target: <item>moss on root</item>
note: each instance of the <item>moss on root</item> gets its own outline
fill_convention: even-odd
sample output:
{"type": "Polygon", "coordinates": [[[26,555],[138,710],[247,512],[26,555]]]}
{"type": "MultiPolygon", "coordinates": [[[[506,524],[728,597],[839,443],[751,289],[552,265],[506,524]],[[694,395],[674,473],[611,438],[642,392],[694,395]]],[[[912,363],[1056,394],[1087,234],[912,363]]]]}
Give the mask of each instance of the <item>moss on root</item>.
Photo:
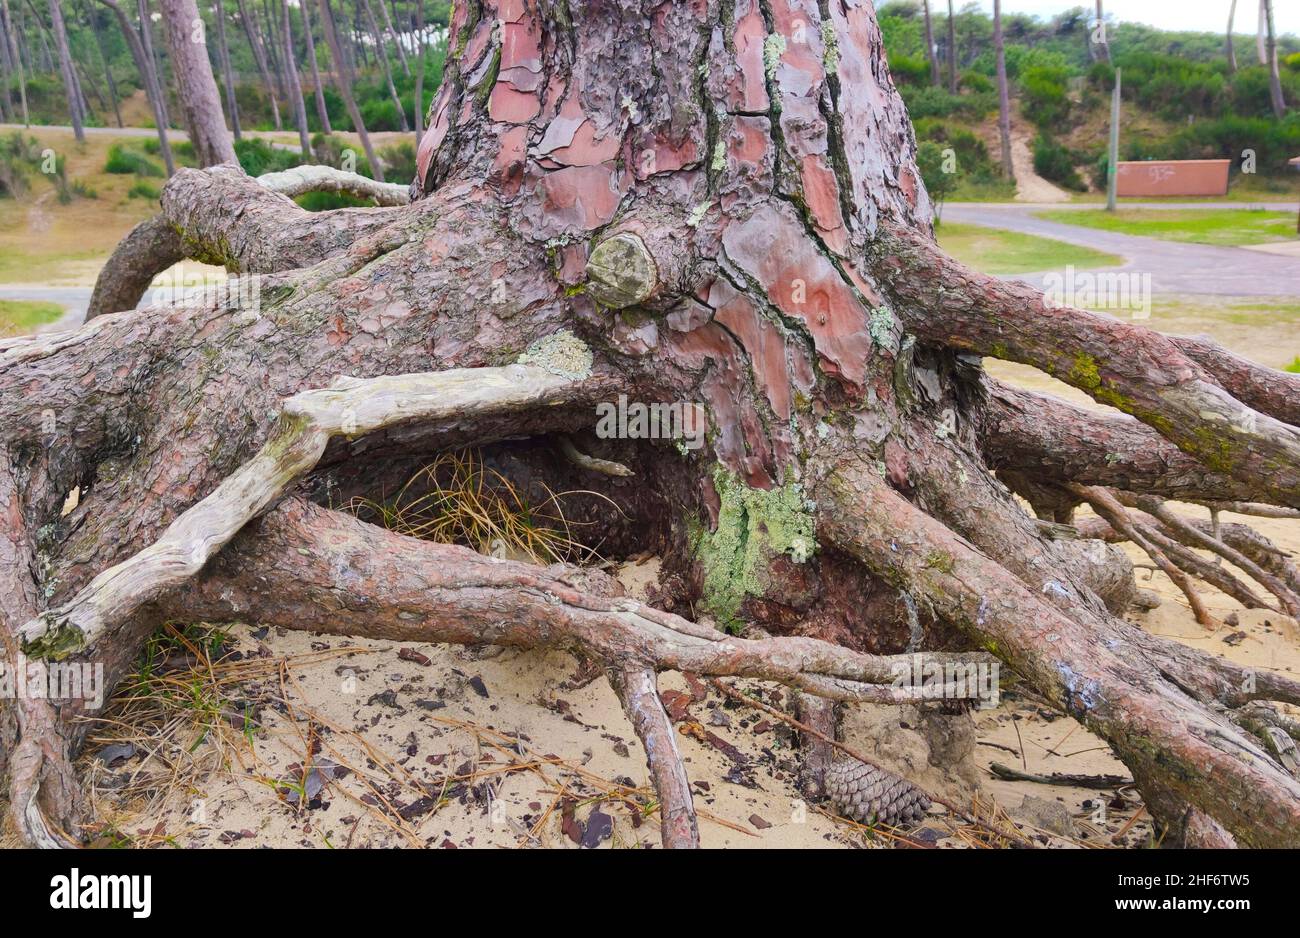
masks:
{"type": "Polygon", "coordinates": [[[714,473],[714,483],[721,502],[716,529],[711,531],[701,524],[693,533],[693,547],[704,572],[702,605],[726,631],[736,632],[742,624],[739,611],[747,595],[761,595],[765,590],[766,572],[770,559],[779,554],[785,554],[796,563],[806,562],[816,552],[815,523],[811,505],[796,482],[773,490],[752,489],[720,466],[714,473]]]}

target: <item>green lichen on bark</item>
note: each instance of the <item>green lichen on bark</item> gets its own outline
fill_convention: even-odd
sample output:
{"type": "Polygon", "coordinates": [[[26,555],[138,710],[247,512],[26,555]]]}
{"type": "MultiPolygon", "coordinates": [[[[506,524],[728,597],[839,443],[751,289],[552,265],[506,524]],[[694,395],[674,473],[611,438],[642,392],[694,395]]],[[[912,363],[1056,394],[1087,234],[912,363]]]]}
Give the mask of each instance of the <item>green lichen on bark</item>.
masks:
{"type": "Polygon", "coordinates": [[[764,71],[769,80],[774,79],[780,60],[787,48],[785,37],[778,33],[767,35],[763,48],[764,71]]]}
{"type": "Polygon", "coordinates": [[[735,632],[741,627],[740,610],[746,596],[760,595],[765,591],[766,571],[771,558],[783,553],[796,563],[807,562],[817,550],[812,506],[796,482],[770,491],[751,488],[721,467],[714,472],[714,484],[720,499],[717,526],[711,531],[701,525],[692,533],[693,548],[704,572],[702,605],[725,630],[735,632]]]}
{"type": "Polygon", "coordinates": [[[823,65],[828,75],[834,75],[838,67],[840,54],[837,36],[833,22],[822,22],[821,31],[824,49],[823,54],[823,65]]]}

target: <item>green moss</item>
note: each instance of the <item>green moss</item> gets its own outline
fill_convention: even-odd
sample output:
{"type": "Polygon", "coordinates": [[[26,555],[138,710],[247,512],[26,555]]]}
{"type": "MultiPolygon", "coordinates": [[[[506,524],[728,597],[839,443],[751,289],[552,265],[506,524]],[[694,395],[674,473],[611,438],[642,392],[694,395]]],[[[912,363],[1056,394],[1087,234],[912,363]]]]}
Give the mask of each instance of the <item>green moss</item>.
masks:
{"type": "Polygon", "coordinates": [[[1086,353],[1078,353],[1075,357],[1073,366],[1070,375],[1072,383],[1085,390],[1094,391],[1102,385],[1096,360],[1086,353]]]}
{"type": "Polygon", "coordinates": [[[953,557],[946,552],[935,550],[930,553],[926,558],[926,566],[930,568],[936,569],[946,574],[953,574],[955,567],[955,561],[953,557]]]}
{"type": "Polygon", "coordinates": [[[746,595],[762,595],[765,590],[766,569],[771,557],[784,553],[797,563],[806,562],[816,552],[815,523],[811,508],[797,482],[772,491],[750,488],[720,466],[714,473],[714,483],[721,501],[716,528],[711,531],[699,524],[692,533],[693,546],[704,571],[703,606],[728,631],[737,631],[741,624],[740,609],[746,595]]]}
{"type": "Polygon", "coordinates": [[[76,653],[85,647],[85,637],[81,630],[68,625],[50,623],[46,617],[47,625],[53,626],[36,640],[23,645],[23,653],[30,658],[54,661],[60,661],[76,653]]]}

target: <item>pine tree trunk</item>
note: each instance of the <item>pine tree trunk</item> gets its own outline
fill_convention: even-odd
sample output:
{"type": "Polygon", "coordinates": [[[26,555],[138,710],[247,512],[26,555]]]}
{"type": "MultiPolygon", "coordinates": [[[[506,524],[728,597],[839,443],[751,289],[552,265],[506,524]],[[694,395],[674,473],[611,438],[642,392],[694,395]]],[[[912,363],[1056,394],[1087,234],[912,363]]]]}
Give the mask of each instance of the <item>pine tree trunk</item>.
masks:
{"type": "Polygon", "coordinates": [[[276,131],[283,129],[279,106],[279,99],[270,72],[264,47],[261,40],[255,18],[249,14],[246,0],[237,0],[241,23],[253,54],[260,77],[270,99],[274,124],[276,131]]]}
{"type": "Polygon", "coordinates": [[[226,95],[227,113],[234,139],[239,142],[242,138],[237,98],[235,88],[235,79],[226,32],[226,15],[223,0],[217,0],[215,7],[214,18],[218,40],[218,49],[226,95]]]}
{"type": "Polygon", "coordinates": [[[366,128],[352,90],[352,72],[347,62],[328,0],[319,0],[322,17],[322,27],[331,55],[333,67],[339,91],[355,130],[358,135],[375,179],[384,181],[383,168],[374,151],[366,128]]]}
{"type": "Polygon", "coordinates": [[[54,36],[60,65],[60,70],[68,103],[70,119],[77,142],[84,142],[83,115],[82,106],[79,100],[78,86],[69,49],[66,31],[59,2],[59,0],[49,0],[49,8],[54,36]]]}
{"type": "Polygon", "coordinates": [[[316,52],[310,15],[310,0],[305,0],[299,7],[302,14],[304,31],[314,88],[314,95],[319,122],[323,133],[327,135],[333,133],[326,105],[316,52]]]}
{"type": "Polygon", "coordinates": [[[304,99],[300,82],[297,64],[294,58],[291,18],[287,0],[280,0],[282,20],[281,31],[284,44],[283,55],[286,66],[286,74],[288,82],[288,93],[293,106],[295,120],[299,133],[301,151],[306,158],[312,159],[312,152],[304,99]]]}
{"type": "Polygon", "coordinates": [[[931,83],[934,87],[939,87],[941,83],[939,62],[934,38],[932,18],[930,13],[929,0],[922,0],[923,8],[925,39],[927,50],[927,57],[930,65],[931,83]]]}
{"type": "Polygon", "coordinates": [[[202,24],[195,0],[160,0],[162,19],[178,87],[178,93],[189,137],[199,165],[204,167],[236,161],[230,133],[223,120],[220,98],[208,55],[202,24]]]}
{"type": "Polygon", "coordinates": [[[1225,54],[1227,62],[1229,74],[1235,73],[1237,69],[1237,62],[1233,37],[1233,30],[1237,0],[1231,0],[1228,22],[1225,41],[1225,54]]]}
{"type": "Polygon", "coordinates": [[[994,0],[994,42],[999,99],[999,127],[1002,172],[1004,179],[1014,180],[1014,171],[1011,148],[1010,113],[1009,92],[1006,68],[1001,12],[1001,0],[994,0]]]}
{"type": "Polygon", "coordinates": [[[1274,26],[1272,0],[1263,0],[1263,11],[1265,18],[1266,46],[1265,53],[1269,67],[1270,83],[1270,99],[1274,114],[1277,119],[1281,120],[1285,117],[1287,109],[1280,79],[1279,65],[1274,26]]]}
{"type": "Polygon", "coordinates": [[[948,38],[948,81],[949,93],[957,94],[957,68],[956,64],[957,56],[955,22],[955,18],[953,6],[953,0],[948,0],[947,34],[948,38]]]}

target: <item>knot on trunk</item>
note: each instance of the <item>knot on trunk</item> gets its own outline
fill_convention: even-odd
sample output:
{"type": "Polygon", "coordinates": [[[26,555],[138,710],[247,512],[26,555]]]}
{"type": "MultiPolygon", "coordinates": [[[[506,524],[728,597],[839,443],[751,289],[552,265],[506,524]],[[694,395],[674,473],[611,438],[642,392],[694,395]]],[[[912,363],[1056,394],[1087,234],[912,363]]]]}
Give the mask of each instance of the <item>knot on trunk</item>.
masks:
{"type": "Polygon", "coordinates": [[[657,266],[643,240],[636,234],[624,232],[604,240],[593,249],[586,265],[587,287],[589,293],[600,304],[613,309],[620,309],[645,302],[652,296],[660,281],[657,266]]]}

